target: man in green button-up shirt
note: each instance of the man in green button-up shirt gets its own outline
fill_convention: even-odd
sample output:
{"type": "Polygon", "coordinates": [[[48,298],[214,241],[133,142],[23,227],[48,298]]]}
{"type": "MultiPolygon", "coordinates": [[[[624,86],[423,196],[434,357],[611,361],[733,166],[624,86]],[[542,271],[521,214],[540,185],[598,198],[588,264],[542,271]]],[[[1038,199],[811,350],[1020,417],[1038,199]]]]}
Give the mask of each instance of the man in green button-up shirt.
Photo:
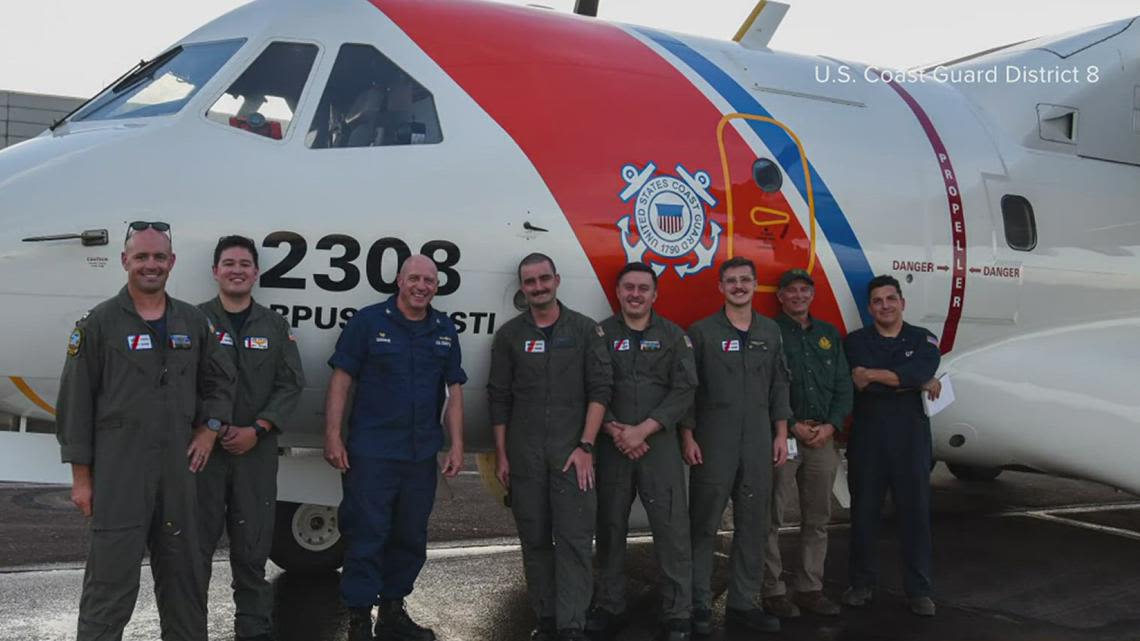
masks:
{"type": "Polygon", "coordinates": [[[822,593],[822,580],[827,549],[827,526],[830,520],[831,493],[840,459],[833,438],[852,408],[853,390],[839,332],[834,326],[811,316],[810,309],[814,296],[814,282],[806,270],[794,269],[782,274],[777,295],[783,311],[775,318],[782,332],[784,352],[790,373],[790,397],[793,417],[789,422],[789,438],[795,438],[798,454],[775,471],[773,519],[768,538],[763,591],[765,610],[780,617],[797,617],[801,608],[813,613],[831,616],[839,614],[839,607],[822,593]],[[798,494],[801,512],[798,567],[793,570],[793,596],[789,599],[787,587],[781,577],[782,565],[778,540],[778,528],[785,524],[785,516],[798,494]]]}

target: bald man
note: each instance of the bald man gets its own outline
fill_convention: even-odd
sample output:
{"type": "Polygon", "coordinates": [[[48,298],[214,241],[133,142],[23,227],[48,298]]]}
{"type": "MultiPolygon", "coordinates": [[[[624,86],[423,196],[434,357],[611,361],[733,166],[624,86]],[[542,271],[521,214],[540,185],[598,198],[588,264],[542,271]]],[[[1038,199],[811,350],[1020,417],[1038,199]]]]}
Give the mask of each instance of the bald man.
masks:
{"type": "Polygon", "coordinates": [[[148,549],[163,641],[207,641],[205,601],[197,586],[202,582],[195,475],[207,464],[220,428],[231,420],[235,371],[223,352],[206,317],[198,308],[169,296],[164,287],[176,261],[167,222],[135,221],[128,228],[121,259],[128,281],[118,295],[96,306],[77,322],[70,336],[57,405],[57,432],[63,462],[71,465],[73,476],[72,500],[89,520],[90,544],[78,618],[77,641],[119,641],[134,609],[139,589],[139,565],[148,549]]]}
{"type": "Polygon", "coordinates": [[[374,638],[396,641],[432,641],[434,632],[413,622],[405,608],[404,601],[426,559],[427,525],[436,492],[436,457],[444,445],[441,411],[452,443],[441,470],[449,479],[459,473],[463,459],[462,384],[466,382],[456,328],[447,316],[430,305],[439,285],[435,262],[419,254],[404,261],[397,277],[398,293],[386,301],[360,309],[346,325],[328,362],[333,369],[326,401],[325,460],[343,473],[343,498],[339,512],[339,527],[347,542],[341,585],[342,598],[350,613],[349,641],[366,641],[374,638]],[[347,447],[340,434],[350,387],[357,386],[348,426],[347,447]],[[371,618],[373,605],[380,605],[374,631],[371,618]]]}

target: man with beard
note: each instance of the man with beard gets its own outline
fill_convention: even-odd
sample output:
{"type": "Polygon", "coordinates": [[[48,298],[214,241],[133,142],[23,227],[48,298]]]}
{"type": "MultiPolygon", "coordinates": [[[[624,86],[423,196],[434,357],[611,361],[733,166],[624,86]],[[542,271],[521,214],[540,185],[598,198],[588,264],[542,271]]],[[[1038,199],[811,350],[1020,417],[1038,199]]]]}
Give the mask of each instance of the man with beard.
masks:
{"type": "Polygon", "coordinates": [[[617,296],[621,310],[601,324],[608,338],[613,367],[614,387],[601,441],[597,444],[598,505],[597,536],[598,577],[587,631],[612,634],[625,617],[625,549],[632,498],[639,496],[649,519],[656,556],[664,578],[661,588],[664,638],[670,641],[686,641],[690,634],[692,572],[684,468],[675,427],[691,406],[697,382],[692,346],[683,330],[652,310],[657,297],[657,275],[649,266],[635,261],[624,266],[617,278],[617,296]]]}
{"type": "Polygon", "coordinates": [[[612,392],[612,371],[602,326],[563,305],[556,297],[560,280],[551,257],[534,252],[519,262],[518,279],[529,308],[502,326],[495,334],[487,389],[497,454],[496,476],[509,493],[521,543],[528,594],[539,623],[531,638],[537,641],[583,639],[591,586],[591,552],[596,506],[592,450],[612,392]]]}
{"type": "Polygon", "coordinates": [[[265,565],[272,547],[277,489],[277,435],[283,422],[292,414],[304,385],[300,353],[287,321],[279,314],[253,301],[251,291],[259,275],[257,248],[252,240],[238,235],[220,238],[214,251],[213,276],[218,285],[219,296],[199,305],[213,323],[219,343],[236,369],[238,378],[233,413],[233,425],[224,426],[212,456],[198,477],[204,573],[203,598],[207,597],[213,554],[223,529],[227,531],[235,613],[235,633],[238,641],[272,641],[273,587],[265,580],[265,565]]]}
{"type": "Polygon", "coordinates": [[[788,378],[779,326],[751,308],[756,288],[756,266],[747,258],[735,257],[721,264],[719,288],[724,296],[724,308],[692,325],[689,330],[696,358],[699,383],[693,415],[682,422],[683,454],[690,467],[690,506],[693,560],[693,631],[699,634],[711,633],[712,575],[717,532],[728,500],[732,498],[734,523],[726,622],[764,633],[780,630],[779,620],[757,605],[760,594],[772,488],[772,468],[784,464],[787,454],[787,420],[793,415],[789,406],[788,378]]]}
{"type": "Polygon", "coordinates": [[[120,261],[129,279],[118,295],[96,306],[77,323],[69,341],[57,405],[57,423],[63,463],[71,463],[73,477],[72,500],[90,520],[91,538],[80,603],[77,640],[82,641],[118,641],[132,614],[139,589],[139,564],[148,549],[163,641],[205,641],[207,637],[205,600],[199,590],[202,570],[195,475],[206,465],[219,430],[231,417],[234,370],[222,352],[206,316],[194,306],[168,296],[164,288],[175,261],[168,223],[137,221],[130,223],[120,261]]]}
{"type": "Polygon", "coordinates": [[[462,368],[458,333],[448,316],[430,306],[438,287],[438,269],[428,256],[416,255],[404,260],[397,277],[398,293],[384,302],[360,309],[345,326],[329,363],[333,370],[326,399],[325,460],[344,473],[339,525],[347,543],[341,582],[341,596],[350,613],[349,641],[367,641],[374,637],[385,641],[434,641],[433,631],[414,622],[404,604],[426,559],[427,527],[437,485],[436,456],[444,444],[442,427],[446,426],[452,444],[441,469],[448,478],[458,475],[463,463],[463,403],[461,386],[468,379],[462,368]],[[340,433],[346,404],[354,380],[356,387],[346,447],[340,433]],[[379,603],[379,614],[372,630],[371,609],[379,603]]]}

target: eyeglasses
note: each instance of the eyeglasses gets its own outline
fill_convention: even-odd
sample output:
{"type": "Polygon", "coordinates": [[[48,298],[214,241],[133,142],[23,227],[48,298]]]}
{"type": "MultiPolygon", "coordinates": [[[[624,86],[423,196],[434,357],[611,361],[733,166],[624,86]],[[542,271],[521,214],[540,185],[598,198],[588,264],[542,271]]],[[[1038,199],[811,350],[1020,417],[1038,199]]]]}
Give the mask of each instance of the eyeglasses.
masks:
{"type": "Polygon", "coordinates": [[[135,233],[149,229],[153,229],[168,236],[171,239],[171,228],[168,223],[159,221],[133,221],[128,224],[128,229],[126,235],[127,240],[135,233]]]}

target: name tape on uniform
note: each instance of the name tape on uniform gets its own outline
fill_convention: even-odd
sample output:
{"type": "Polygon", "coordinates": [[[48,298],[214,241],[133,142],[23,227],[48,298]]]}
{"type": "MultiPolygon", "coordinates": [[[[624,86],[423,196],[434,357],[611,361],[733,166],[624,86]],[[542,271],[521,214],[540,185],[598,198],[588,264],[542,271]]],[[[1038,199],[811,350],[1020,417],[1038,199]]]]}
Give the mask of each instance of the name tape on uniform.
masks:
{"type": "Polygon", "coordinates": [[[192,346],[191,337],[185,334],[171,334],[169,337],[169,342],[171,349],[179,350],[184,349],[191,349],[192,346]]]}
{"type": "Polygon", "coordinates": [[[528,353],[544,353],[546,350],[545,340],[528,340],[524,342],[524,351],[528,353]]]}
{"type": "Polygon", "coordinates": [[[739,352],[741,349],[740,341],[736,339],[721,341],[722,347],[722,351],[727,352],[739,352]]]}
{"type": "Polygon", "coordinates": [[[244,346],[246,349],[261,350],[269,350],[269,342],[267,337],[245,337],[243,341],[244,346]]]}
{"type": "Polygon", "coordinates": [[[613,341],[613,350],[619,352],[629,351],[631,347],[629,339],[622,339],[613,341]]]}
{"type": "Polygon", "coordinates": [[[641,351],[657,351],[661,349],[661,345],[660,341],[656,340],[643,340],[640,344],[641,351]]]}
{"type": "Polygon", "coordinates": [[[138,335],[130,335],[127,337],[128,347],[131,351],[145,350],[149,350],[153,349],[151,338],[150,334],[142,334],[138,335]]]}
{"type": "Polygon", "coordinates": [[[222,331],[217,331],[216,335],[220,344],[224,346],[233,346],[234,342],[233,337],[228,332],[222,331]]]}

